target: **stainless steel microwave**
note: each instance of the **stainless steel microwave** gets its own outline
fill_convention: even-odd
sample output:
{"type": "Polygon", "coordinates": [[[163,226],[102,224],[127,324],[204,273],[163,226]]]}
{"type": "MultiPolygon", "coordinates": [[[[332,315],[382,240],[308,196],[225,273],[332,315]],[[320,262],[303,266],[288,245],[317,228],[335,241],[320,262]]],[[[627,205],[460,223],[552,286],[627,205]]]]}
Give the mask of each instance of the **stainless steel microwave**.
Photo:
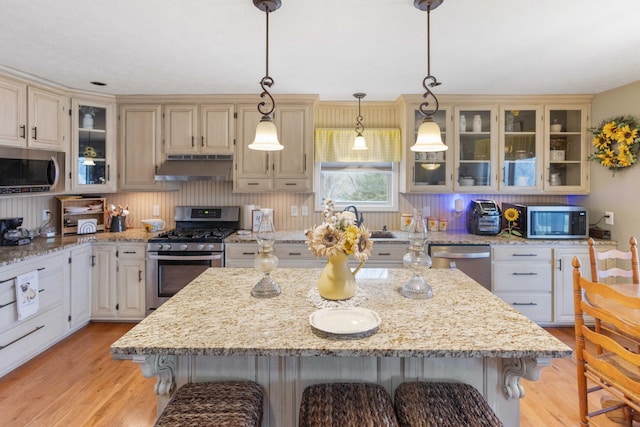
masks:
{"type": "Polygon", "coordinates": [[[65,191],[65,153],[63,152],[7,147],[0,147],[0,195],[12,195],[41,193],[45,192],[52,193],[60,193],[65,191]]]}
{"type": "MultiPolygon", "coordinates": [[[[522,204],[502,203],[502,209],[503,213],[510,208],[515,208],[518,212],[518,219],[516,220],[513,228],[521,233],[523,237],[531,239],[579,239],[588,237],[588,217],[586,208],[578,206],[555,204],[522,204]]],[[[503,214],[503,229],[507,227],[507,224],[503,214]]]]}

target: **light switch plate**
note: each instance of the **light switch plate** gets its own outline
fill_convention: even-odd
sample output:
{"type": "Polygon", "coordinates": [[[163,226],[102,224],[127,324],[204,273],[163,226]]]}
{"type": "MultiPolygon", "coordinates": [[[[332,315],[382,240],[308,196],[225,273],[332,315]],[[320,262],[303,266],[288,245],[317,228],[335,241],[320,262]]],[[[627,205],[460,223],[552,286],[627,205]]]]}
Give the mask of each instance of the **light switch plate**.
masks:
{"type": "Polygon", "coordinates": [[[293,217],[297,217],[298,215],[298,206],[292,205],[290,209],[291,211],[291,216],[293,217]]]}

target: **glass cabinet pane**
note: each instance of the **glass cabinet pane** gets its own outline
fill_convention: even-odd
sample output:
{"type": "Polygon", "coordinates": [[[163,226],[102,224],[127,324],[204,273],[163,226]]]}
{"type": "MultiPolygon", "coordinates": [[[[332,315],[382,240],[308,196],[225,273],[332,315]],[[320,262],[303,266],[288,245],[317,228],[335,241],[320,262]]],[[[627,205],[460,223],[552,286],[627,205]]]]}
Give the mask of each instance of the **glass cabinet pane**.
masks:
{"type": "Polygon", "coordinates": [[[459,185],[463,187],[470,186],[491,186],[491,165],[492,161],[491,140],[491,111],[487,110],[460,110],[458,120],[459,127],[458,172],[457,180],[459,185]]]}
{"type": "Polygon", "coordinates": [[[550,109],[549,114],[549,144],[548,148],[549,168],[549,187],[574,186],[578,187],[582,185],[583,165],[583,124],[583,111],[579,109],[573,110],[560,110],[550,109]]]}
{"type": "Polygon", "coordinates": [[[537,110],[524,110],[506,109],[503,114],[504,126],[504,174],[502,184],[507,187],[512,186],[522,187],[525,186],[536,186],[538,183],[536,178],[537,162],[539,162],[539,155],[536,148],[537,141],[536,134],[537,110]]]}
{"type": "Polygon", "coordinates": [[[78,156],[77,160],[78,164],[78,172],[77,181],[79,185],[84,185],[105,184],[107,180],[107,172],[106,116],[106,108],[97,107],[86,105],[79,105],[78,108],[78,156]]]}
{"type": "MultiPolygon", "coordinates": [[[[413,181],[414,186],[442,186],[446,185],[447,168],[446,163],[447,156],[451,148],[447,151],[434,153],[426,153],[410,152],[413,157],[413,181]]],[[[440,128],[442,141],[446,143],[447,127],[446,114],[446,110],[438,110],[432,117],[440,128]]],[[[418,129],[424,117],[419,110],[414,110],[414,116],[415,122],[413,143],[416,139],[418,129]]]]}

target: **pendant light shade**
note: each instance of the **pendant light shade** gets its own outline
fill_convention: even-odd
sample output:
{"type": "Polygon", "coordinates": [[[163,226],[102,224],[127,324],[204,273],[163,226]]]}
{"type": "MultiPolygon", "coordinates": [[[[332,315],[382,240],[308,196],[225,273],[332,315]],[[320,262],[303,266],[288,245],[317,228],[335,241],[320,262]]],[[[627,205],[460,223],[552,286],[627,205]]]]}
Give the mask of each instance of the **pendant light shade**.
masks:
{"type": "Polygon", "coordinates": [[[263,116],[256,128],[255,140],[247,147],[254,150],[267,151],[275,151],[282,150],[284,147],[278,142],[277,128],[269,116],[263,116]]]}
{"type": "Polygon", "coordinates": [[[358,99],[358,110],[357,123],[355,128],[356,136],[352,150],[368,150],[365,139],[362,134],[364,130],[364,126],[362,122],[363,118],[361,111],[361,99],[367,95],[364,93],[354,93],[353,96],[358,99]]]}
{"type": "Polygon", "coordinates": [[[414,6],[422,11],[427,11],[427,75],[423,80],[423,87],[426,91],[423,95],[425,101],[418,107],[424,118],[418,130],[418,133],[415,144],[409,148],[415,152],[436,152],[445,151],[449,148],[443,143],[441,136],[441,131],[439,127],[432,117],[439,109],[439,104],[435,95],[430,88],[440,85],[435,76],[431,75],[430,64],[430,12],[441,4],[444,0],[414,0],[414,6]]]}
{"type": "Polygon", "coordinates": [[[416,152],[436,152],[445,151],[449,148],[443,142],[441,138],[441,130],[435,121],[429,116],[425,117],[418,130],[418,133],[416,141],[414,145],[410,147],[410,150],[416,152]]]}
{"type": "Polygon", "coordinates": [[[263,90],[260,96],[262,98],[269,97],[269,105],[264,100],[258,104],[258,111],[262,114],[262,118],[256,128],[256,132],[254,140],[252,144],[248,145],[248,148],[261,151],[278,151],[284,148],[278,141],[277,129],[272,120],[272,114],[275,108],[275,101],[267,89],[272,86],[274,81],[269,75],[269,14],[278,9],[281,5],[281,0],[253,0],[254,5],[260,10],[265,12],[266,18],[266,71],[265,75],[260,82],[260,85],[263,90]]]}
{"type": "Polygon", "coordinates": [[[83,162],[82,165],[87,166],[94,166],[96,165],[93,159],[94,158],[86,157],[85,157],[83,162]]]}

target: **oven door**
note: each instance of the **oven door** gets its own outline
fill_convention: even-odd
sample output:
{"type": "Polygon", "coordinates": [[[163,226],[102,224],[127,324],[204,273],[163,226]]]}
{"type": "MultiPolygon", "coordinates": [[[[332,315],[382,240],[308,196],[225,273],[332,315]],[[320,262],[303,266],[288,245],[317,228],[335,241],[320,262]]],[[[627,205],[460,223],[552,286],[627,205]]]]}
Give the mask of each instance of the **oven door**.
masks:
{"type": "Polygon", "coordinates": [[[213,267],[222,267],[223,257],[223,252],[211,253],[171,253],[167,252],[163,253],[148,252],[147,298],[147,312],[153,311],[172,296],[174,295],[207,269],[213,267]]]}

